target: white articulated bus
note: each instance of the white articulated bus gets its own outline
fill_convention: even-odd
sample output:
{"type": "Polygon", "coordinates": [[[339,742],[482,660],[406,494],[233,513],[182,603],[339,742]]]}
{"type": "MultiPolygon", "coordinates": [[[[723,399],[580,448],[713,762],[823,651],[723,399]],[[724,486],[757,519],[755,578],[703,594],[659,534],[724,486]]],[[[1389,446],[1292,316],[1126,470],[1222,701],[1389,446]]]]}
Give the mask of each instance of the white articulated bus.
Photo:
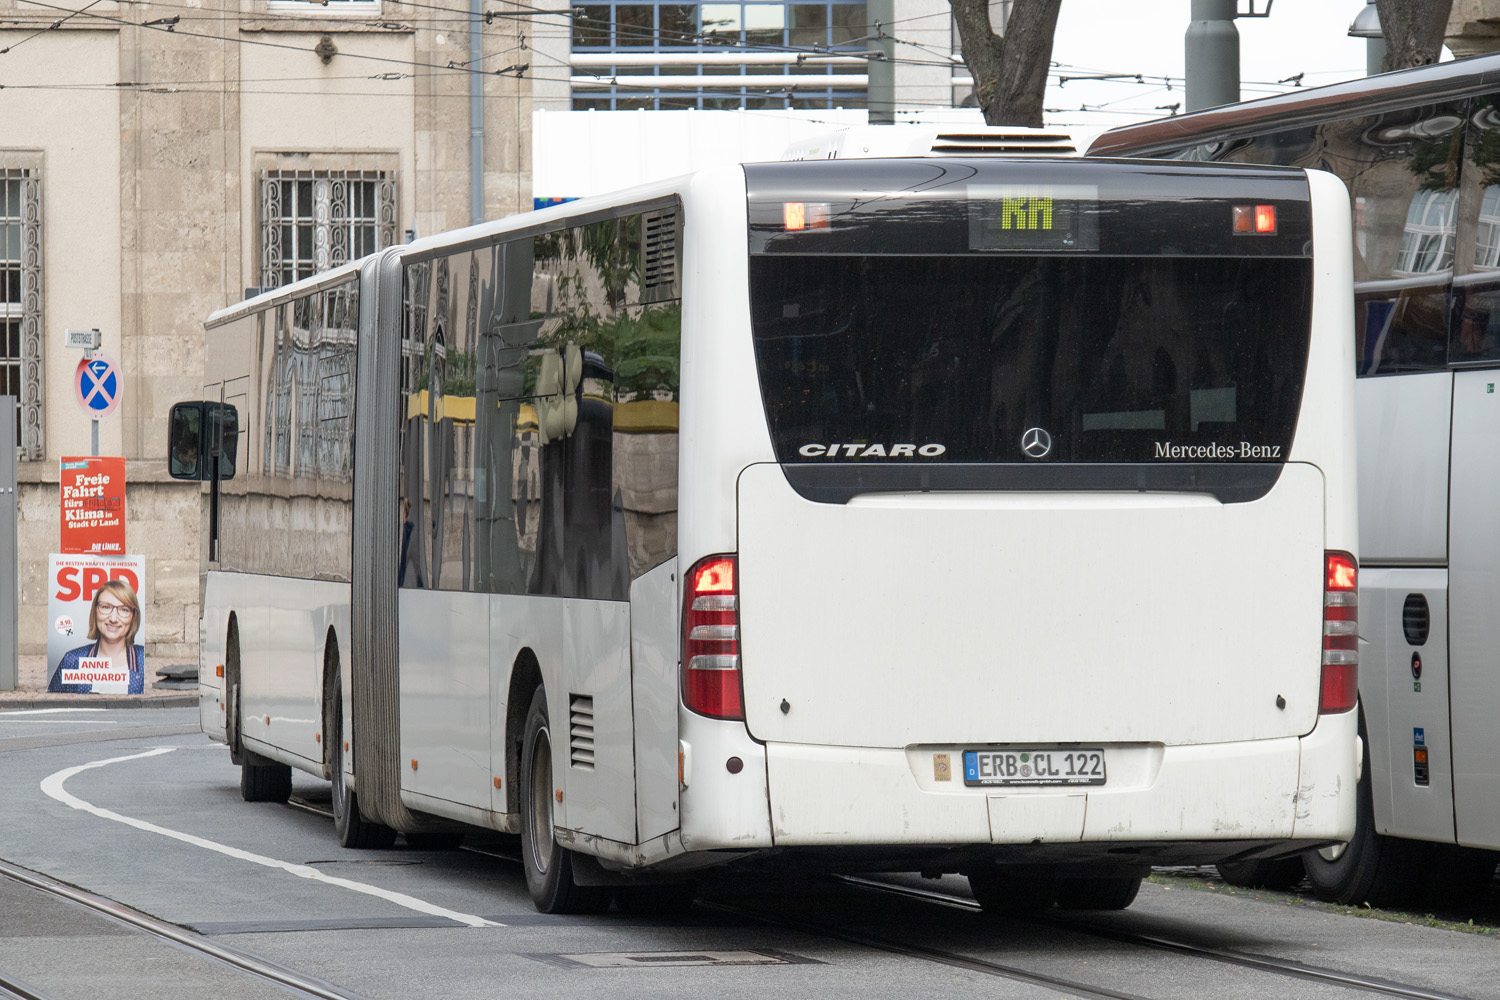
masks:
{"type": "Polygon", "coordinates": [[[1500,642],[1500,526],[1494,513],[1500,501],[1500,189],[1500,56],[1492,55],[1387,74],[1117,130],[1097,139],[1090,154],[1322,169],[1337,174],[1350,188],[1355,276],[1353,337],[1359,443],[1362,662],[1360,719],[1368,750],[1354,838],[1287,864],[1229,867],[1226,875],[1236,881],[1286,885],[1307,876],[1326,900],[1377,905],[1417,902],[1422,893],[1449,905],[1490,885],[1500,853],[1500,694],[1495,664],[1500,642]]]}
{"type": "Polygon", "coordinates": [[[928,158],[739,165],[420,240],[237,304],[210,317],[203,399],[173,409],[174,474],[204,480],[202,723],[235,754],[247,798],[286,798],[292,766],[332,780],[338,837],[347,846],[451,842],[468,824],[520,835],[530,893],[548,913],[594,909],[719,866],[966,873],[985,907],[1126,907],[1149,865],[1274,857],[1347,839],[1353,827],[1356,537],[1348,194],[1334,177],[1304,170],[1071,160],[928,158]]]}

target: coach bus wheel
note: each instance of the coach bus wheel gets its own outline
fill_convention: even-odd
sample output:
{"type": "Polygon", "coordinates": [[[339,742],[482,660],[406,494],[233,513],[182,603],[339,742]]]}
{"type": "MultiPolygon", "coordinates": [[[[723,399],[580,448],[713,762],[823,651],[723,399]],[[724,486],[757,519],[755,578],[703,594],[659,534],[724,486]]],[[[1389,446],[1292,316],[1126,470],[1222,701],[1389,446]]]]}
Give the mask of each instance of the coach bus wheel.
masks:
{"type": "Polygon", "coordinates": [[[1324,901],[1342,904],[1367,904],[1373,907],[1400,905],[1414,897],[1425,874],[1430,845],[1415,841],[1381,835],[1374,830],[1372,780],[1368,741],[1362,719],[1359,727],[1364,749],[1362,774],[1357,786],[1355,832],[1348,843],[1304,853],[1303,863],[1315,894],[1324,901]]]}
{"type": "Polygon", "coordinates": [[[1137,876],[1100,876],[1081,878],[1062,878],[1057,881],[1056,901],[1059,908],[1073,910],[1121,910],[1129,907],[1136,897],[1143,879],[1137,876]]]}
{"type": "Polygon", "coordinates": [[[1306,875],[1301,855],[1288,858],[1219,863],[1216,867],[1223,880],[1232,885],[1247,888],[1261,888],[1282,891],[1292,888],[1304,879],[1306,875]]]}
{"type": "Polygon", "coordinates": [[[1050,908],[1056,899],[1059,881],[1051,877],[1032,877],[1009,873],[999,867],[969,872],[968,877],[972,894],[986,913],[997,916],[1016,916],[1029,914],[1050,908]]]}
{"type": "Polygon", "coordinates": [[[332,733],[330,763],[332,774],[332,804],[336,836],[340,845],[346,848],[367,849],[383,849],[392,847],[397,832],[390,827],[364,818],[359,807],[357,794],[346,784],[343,766],[342,714],[341,691],[335,678],[333,703],[331,711],[331,724],[324,728],[332,733]]]}
{"type": "Polygon", "coordinates": [[[533,696],[524,731],[521,766],[521,846],[527,887],[537,909],[544,913],[577,913],[600,912],[609,906],[610,894],[606,887],[581,886],[574,882],[572,853],[555,842],[553,805],[555,796],[547,705],[544,689],[539,686],[533,696]]]}

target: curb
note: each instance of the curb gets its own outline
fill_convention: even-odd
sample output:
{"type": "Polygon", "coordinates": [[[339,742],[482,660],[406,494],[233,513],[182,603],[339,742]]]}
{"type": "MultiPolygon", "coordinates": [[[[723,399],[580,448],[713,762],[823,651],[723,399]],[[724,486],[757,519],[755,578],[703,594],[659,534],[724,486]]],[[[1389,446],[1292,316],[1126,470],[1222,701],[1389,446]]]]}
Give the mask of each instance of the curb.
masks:
{"type": "Polygon", "coordinates": [[[10,698],[0,694],[0,714],[8,710],[83,707],[113,709],[197,707],[200,698],[197,693],[179,695],[116,697],[85,695],[70,697],[40,699],[10,698]]]}

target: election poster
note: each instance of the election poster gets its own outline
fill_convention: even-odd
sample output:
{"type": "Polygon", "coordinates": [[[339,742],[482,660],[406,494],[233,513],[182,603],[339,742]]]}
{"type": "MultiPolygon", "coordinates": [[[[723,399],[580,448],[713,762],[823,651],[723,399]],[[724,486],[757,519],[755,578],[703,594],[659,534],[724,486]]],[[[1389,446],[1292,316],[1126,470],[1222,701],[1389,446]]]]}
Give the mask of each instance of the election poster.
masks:
{"type": "Polygon", "coordinates": [[[79,693],[112,694],[141,693],[145,686],[142,610],[146,604],[144,556],[106,556],[59,553],[49,555],[48,645],[49,691],[79,693]],[[94,637],[90,637],[90,621],[94,624],[94,637]]]}
{"type": "Polygon", "coordinates": [[[90,554],[123,555],[125,551],[125,459],[120,457],[63,457],[60,462],[61,535],[60,552],[66,554],[90,554]]]}

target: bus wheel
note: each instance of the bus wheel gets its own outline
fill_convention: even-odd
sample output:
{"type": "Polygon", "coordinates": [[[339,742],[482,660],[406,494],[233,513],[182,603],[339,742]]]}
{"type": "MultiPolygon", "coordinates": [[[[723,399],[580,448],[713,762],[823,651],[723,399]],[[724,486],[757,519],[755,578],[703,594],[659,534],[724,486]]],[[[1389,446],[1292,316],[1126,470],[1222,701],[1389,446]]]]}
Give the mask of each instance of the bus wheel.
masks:
{"type": "Polygon", "coordinates": [[[572,853],[556,843],[554,832],[554,787],[549,722],[544,688],[537,686],[525,724],[520,774],[521,840],[523,863],[528,890],[537,909],[544,913],[580,913],[601,912],[609,906],[610,893],[607,887],[581,886],[574,881],[572,853]]]}
{"type": "Polygon", "coordinates": [[[1379,835],[1374,829],[1369,744],[1362,721],[1360,731],[1364,746],[1363,771],[1357,787],[1355,832],[1349,842],[1318,850],[1310,850],[1303,855],[1304,867],[1315,894],[1324,901],[1342,904],[1366,904],[1372,907],[1398,906],[1414,898],[1425,874],[1429,853],[1426,843],[1379,835]]]}
{"type": "Polygon", "coordinates": [[[1056,901],[1059,908],[1073,910],[1121,910],[1129,907],[1137,895],[1143,878],[1137,876],[1101,876],[1081,878],[1062,878],[1057,881],[1056,901]]]}
{"type": "Polygon", "coordinates": [[[1221,863],[1216,866],[1222,879],[1231,885],[1247,888],[1262,888],[1280,891],[1291,889],[1303,880],[1306,875],[1301,855],[1288,858],[1221,863]]]}
{"type": "Polygon", "coordinates": [[[291,766],[270,760],[248,751],[243,751],[242,756],[240,787],[244,801],[286,803],[292,790],[291,766]]]}
{"type": "Polygon", "coordinates": [[[1030,877],[1018,874],[1011,874],[999,867],[967,873],[972,895],[987,914],[998,916],[1018,916],[1030,914],[1050,908],[1056,899],[1060,880],[1049,877],[1030,877]]]}
{"type": "Polygon", "coordinates": [[[332,732],[330,763],[332,774],[332,804],[336,837],[342,847],[359,849],[387,849],[393,845],[397,833],[391,827],[365,819],[360,811],[357,794],[346,783],[343,765],[344,760],[341,691],[336,678],[334,685],[335,692],[331,713],[331,724],[325,728],[332,732]]]}

